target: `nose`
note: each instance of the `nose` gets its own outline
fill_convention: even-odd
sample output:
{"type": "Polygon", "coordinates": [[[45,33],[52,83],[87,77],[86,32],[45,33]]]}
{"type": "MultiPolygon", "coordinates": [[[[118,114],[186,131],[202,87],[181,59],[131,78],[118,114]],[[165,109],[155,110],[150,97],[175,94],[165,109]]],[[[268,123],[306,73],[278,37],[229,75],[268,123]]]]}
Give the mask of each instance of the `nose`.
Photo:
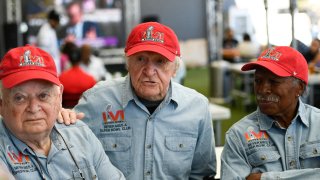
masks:
{"type": "Polygon", "coordinates": [[[271,93],[271,88],[270,83],[269,83],[265,81],[262,82],[256,83],[255,84],[255,89],[256,93],[261,94],[267,94],[271,93]]]}
{"type": "Polygon", "coordinates": [[[38,112],[41,108],[39,103],[38,100],[34,99],[36,98],[31,98],[33,99],[30,99],[28,107],[28,111],[34,113],[38,112]]]}
{"type": "Polygon", "coordinates": [[[144,73],[148,76],[153,76],[156,72],[156,67],[154,63],[150,61],[149,62],[145,64],[144,69],[144,73]]]}

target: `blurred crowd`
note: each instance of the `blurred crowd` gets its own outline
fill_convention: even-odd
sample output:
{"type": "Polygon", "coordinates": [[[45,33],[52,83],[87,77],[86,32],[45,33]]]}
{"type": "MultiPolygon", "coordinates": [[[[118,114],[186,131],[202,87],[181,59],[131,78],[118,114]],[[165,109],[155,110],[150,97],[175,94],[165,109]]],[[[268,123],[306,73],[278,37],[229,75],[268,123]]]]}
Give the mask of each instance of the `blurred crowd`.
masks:
{"type": "Polygon", "coordinates": [[[47,22],[40,27],[37,37],[36,45],[49,53],[54,59],[56,65],[60,80],[64,87],[63,106],[70,108],[74,106],[84,91],[94,86],[98,81],[107,79],[111,77],[110,73],[107,70],[103,62],[99,57],[94,55],[94,50],[92,46],[86,42],[89,40],[93,40],[99,37],[100,33],[99,29],[96,23],[83,20],[83,11],[81,1],[72,1],[66,6],[66,10],[69,20],[65,26],[60,26],[60,16],[56,10],[50,10],[47,14],[47,22]]]}

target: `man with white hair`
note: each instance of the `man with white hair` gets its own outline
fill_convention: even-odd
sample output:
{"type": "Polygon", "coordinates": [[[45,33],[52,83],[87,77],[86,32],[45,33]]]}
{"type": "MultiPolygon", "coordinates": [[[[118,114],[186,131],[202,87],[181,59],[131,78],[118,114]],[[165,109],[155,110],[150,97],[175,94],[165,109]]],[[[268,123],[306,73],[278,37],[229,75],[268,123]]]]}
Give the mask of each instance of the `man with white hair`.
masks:
{"type": "MultiPolygon", "coordinates": [[[[100,81],[96,86],[85,92],[74,109],[78,112],[84,112],[86,116],[83,120],[93,131],[103,144],[106,153],[114,165],[122,171],[128,180],[157,179],[183,180],[188,179],[202,179],[209,176],[214,177],[216,173],[216,162],[214,138],[211,115],[208,104],[208,99],[196,91],[172,81],[180,63],[180,48],[178,38],[172,29],[162,24],[154,22],[148,22],[137,25],[131,32],[126,42],[125,54],[128,72],[128,76],[110,81],[100,81]]],[[[68,110],[62,113],[66,119],[71,114],[68,110]]]]}
{"type": "Polygon", "coordinates": [[[1,92],[0,99],[0,111],[1,115],[0,124],[0,166],[13,175],[15,179],[90,179],[105,179],[114,180],[125,179],[122,173],[112,165],[109,159],[104,152],[102,145],[86,124],[80,121],[73,125],[67,126],[60,124],[56,124],[56,120],[61,109],[61,105],[63,88],[58,78],[55,64],[53,58],[46,52],[39,48],[27,45],[9,50],[3,58],[0,65],[1,92]]]}

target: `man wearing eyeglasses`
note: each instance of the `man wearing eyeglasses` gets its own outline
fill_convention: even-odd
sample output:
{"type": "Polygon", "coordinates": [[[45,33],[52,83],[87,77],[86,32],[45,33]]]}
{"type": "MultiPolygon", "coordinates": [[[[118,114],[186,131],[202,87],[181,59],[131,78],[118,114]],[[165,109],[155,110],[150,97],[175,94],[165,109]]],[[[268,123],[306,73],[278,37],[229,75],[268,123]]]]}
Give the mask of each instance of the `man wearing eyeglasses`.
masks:
{"type": "Polygon", "coordinates": [[[61,106],[63,87],[59,81],[54,61],[50,55],[41,49],[27,45],[27,46],[15,48],[9,51],[2,60],[0,66],[1,91],[0,98],[0,112],[2,117],[0,121],[0,166],[4,166],[16,179],[104,179],[114,180],[125,179],[122,173],[112,165],[105,153],[99,141],[88,127],[80,121],[73,125],[67,126],[60,124],[55,124],[61,106]]]}

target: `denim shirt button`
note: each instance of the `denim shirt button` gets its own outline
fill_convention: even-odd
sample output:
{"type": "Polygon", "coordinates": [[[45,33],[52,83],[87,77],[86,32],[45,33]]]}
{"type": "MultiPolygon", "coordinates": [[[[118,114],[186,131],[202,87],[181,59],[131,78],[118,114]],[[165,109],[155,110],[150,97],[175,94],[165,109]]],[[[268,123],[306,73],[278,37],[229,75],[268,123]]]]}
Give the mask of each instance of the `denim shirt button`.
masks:
{"type": "Polygon", "coordinates": [[[295,161],[290,161],[289,165],[292,166],[296,165],[295,164],[295,161]]]}
{"type": "Polygon", "coordinates": [[[117,144],[113,144],[112,146],[113,148],[117,148],[117,144]]]}
{"type": "Polygon", "coordinates": [[[152,173],[149,171],[147,171],[146,174],[148,176],[152,173]]]}
{"type": "Polygon", "coordinates": [[[264,155],[263,155],[259,158],[264,161],[265,159],[266,161],[266,156],[264,155]]]}
{"type": "Polygon", "coordinates": [[[315,148],[314,147],[313,154],[318,154],[318,150],[315,148]]]}
{"type": "Polygon", "coordinates": [[[148,149],[152,148],[151,147],[151,145],[149,144],[145,147],[148,149]]]}

